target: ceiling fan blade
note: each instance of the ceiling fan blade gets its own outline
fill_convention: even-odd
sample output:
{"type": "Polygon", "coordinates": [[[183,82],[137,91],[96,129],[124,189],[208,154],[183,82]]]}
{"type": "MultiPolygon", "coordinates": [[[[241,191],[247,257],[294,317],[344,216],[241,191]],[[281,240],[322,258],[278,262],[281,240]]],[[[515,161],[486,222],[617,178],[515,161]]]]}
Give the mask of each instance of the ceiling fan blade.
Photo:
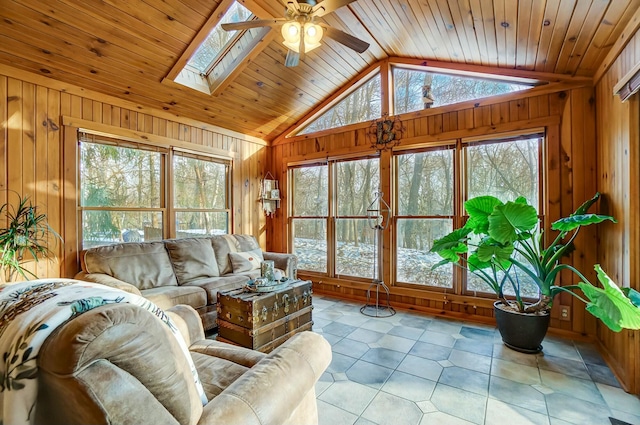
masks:
{"type": "Polygon", "coordinates": [[[333,39],[338,42],[355,51],[359,53],[363,53],[369,47],[369,43],[366,42],[349,34],[335,28],[328,26],[322,26],[322,27],[326,36],[333,39]]]}
{"type": "Polygon", "coordinates": [[[323,0],[315,5],[312,9],[312,15],[320,17],[329,13],[343,6],[347,5],[351,3],[356,0],[323,0]]]}
{"type": "Polygon", "coordinates": [[[278,18],[276,19],[271,19],[255,20],[239,22],[227,23],[221,24],[222,29],[227,31],[240,30],[245,30],[258,27],[275,27],[283,24],[286,19],[282,18],[278,18]]]}
{"type": "Polygon", "coordinates": [[[298,11],[300,7],[297,1],[298,0],[282,0],[284,1],[286,9],[292,13],[294,13],[298,11]]]}
{"type": "Polygon", "coordinates": [[[285,66],[288,67],[294,67],[298,65],[299,64],[300,56],[297,52],[290,50],[289,49],[285,60],[285,66]]]}

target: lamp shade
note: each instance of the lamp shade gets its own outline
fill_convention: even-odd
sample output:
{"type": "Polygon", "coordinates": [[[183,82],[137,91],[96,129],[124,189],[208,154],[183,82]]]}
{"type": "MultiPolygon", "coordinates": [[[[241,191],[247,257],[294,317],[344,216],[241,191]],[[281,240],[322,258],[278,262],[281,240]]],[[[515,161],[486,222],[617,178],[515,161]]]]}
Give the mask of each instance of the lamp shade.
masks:
{"type": "Polygon", "coordinates": [[[302,24],[296,21],[285,22],[281,29],[281,32],[284,39],[283,44],[289,49],[300,54],[300,42],[301,32],[304,31],[304,53],[308,52],[320,46],[321,45],[320,41],[323,35],[323,31],[320,26],[309,22],[302,24]]]}

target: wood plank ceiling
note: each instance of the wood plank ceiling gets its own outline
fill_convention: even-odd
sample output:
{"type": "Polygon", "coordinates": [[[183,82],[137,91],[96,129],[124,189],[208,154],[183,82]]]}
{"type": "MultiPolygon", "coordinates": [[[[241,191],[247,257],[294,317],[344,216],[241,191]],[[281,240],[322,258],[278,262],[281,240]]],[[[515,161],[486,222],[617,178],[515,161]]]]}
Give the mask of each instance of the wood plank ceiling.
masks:
{"type": "MultiPolygon", "coordinates": [[[[358,54],[329,39],[295,68],[284,68],[285,50],[279,33],[220,94],[214,97],[178,85],[161,82],[218,5],[218,0],[8,0],[0,0],[0,63],[15,67],[106,94],[271,141],[310,110],[375,62],[390,57],[403,57],[584,76],[592,76],[625,26],[640,6],[639,0],[358,0],[326,16],[325,22],[372,43],[364,54],[358,54]]],[[[241,0],[247,7],[256,6],[276,17],[283,8],[277,0],[241,0]]]]}

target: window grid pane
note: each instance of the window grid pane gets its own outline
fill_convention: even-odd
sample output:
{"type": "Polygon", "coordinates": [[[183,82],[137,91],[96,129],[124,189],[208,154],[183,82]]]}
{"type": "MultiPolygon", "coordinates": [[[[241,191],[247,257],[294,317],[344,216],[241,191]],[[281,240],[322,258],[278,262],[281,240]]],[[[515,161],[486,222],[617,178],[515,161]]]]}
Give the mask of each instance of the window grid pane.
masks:
{"type": "Polygon", "coordinates": [[[381,118],[380,75],[378,74],[372,78],[326,112],[297,134],[305,134],[371,120],[381,118]]]}
{"type": "Polygon", "coordinates": [[[337,171],[337,216],[350,217],[366,217],[366,210],[375,197],[380,185],[379,168],[379,158],[357,160],[340,162],[336,163],[337,171]]]}
{"type": "Polygon", "coordinates": [[[155,152],[87,142],[80,142],[80,206],[87,207],[161,208],[161,198],[160,187],[162,154],[155,152]]]}
{"type": "Polygon", "coordinates": [[[434,240],[442,237],[453,230],[453,219],[410,219],[398,218],[397,223],[397,259],[396,280],[400,282],[447,288],[453,288],[453,265],[441,266],[432,271],[432,267],[442,260],[438,254],[433,254],[429,252],[434,240]]]}
{"type": "Polygon", "coordinates": [[[328,216],[328,165],[320,165],[322,166],[303,167],[293,169],[292,175],[293,181],[293,216],[300,217],[308,216],[315,217],[328,216]]]}
{"type": "Polygon", "coordinates": [[[529,139],[505,142],[487,143],[465,146],[465,157],[467,162],[468,198],[484,195],[494,196],[504,201],[513,200],[520,196],[524,196],[539,213],[539,186],[540,174],[539,169],[540,139],[536,137],[529,139]]]}
{"type": "Polygon", "coordinates": [[[529,89],[532,85],[518,84],[506,81],[441,74],[423,71],[406,69],[395,66],[393,70],[394,90],[394,113],[399,114],[411,112],[430,107],[436,107],[502,94],[529,89]],[[425,93],[425,87],[429,87],[429,94],[425,93]],[[426,96],[431,100],[425,100],[426,96]]]}
{"type": "Polygon", "coordinates": [[[87,249],[96,246],[101,246],[124,242],[144,242],[162,239],[162,212],[144,211],[93,210],[83,210],[82,215],[82,248],[87,249]]]}
{"type": "Polygon", "coordinates": [[[370,227],[367,219],[342,219],[338,218],[336,221],[336,251],[335,255],[336,263],[336,276],[345,275],[357,277],[374,278],[375,240],[375,231],[370,227]]]}
{"type": "Polygon", "coordinates": [[[327,273],[327,219],[317,219],[295,218],[292,223],[293,253],[297,255],[298,259],[298,269],[300,270],[327,273]]]}
{"type": "Polygon", "coordinates": [[[453,149],[442,149],[416,153],[398,155],[397,159],[398,169],[398,216],[452,216],[454,211],[454,174],[453,149]]]}

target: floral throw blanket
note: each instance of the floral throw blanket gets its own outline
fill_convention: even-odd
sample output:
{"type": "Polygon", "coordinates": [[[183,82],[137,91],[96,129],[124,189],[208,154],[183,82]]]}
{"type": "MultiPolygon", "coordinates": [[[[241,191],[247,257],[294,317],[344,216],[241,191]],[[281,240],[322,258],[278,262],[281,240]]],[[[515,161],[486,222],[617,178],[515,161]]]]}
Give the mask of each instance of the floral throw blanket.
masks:
{"type": "Polygon", "coordinates": [[[69,279],[41,279],[32,281],[17,283],[0,288],[0,354],[3,358],[0,362],[0,425],[28,424],[33,423],[37,393],[37,359],[40,347],[48,336],[59,326],[75,316],[102,305],[113,303],[129,303],[137,305],[148,310],[169,327],[179,343],[190,365],[196,386],[204,406],[207,400],[187,347],[181,335],[164,311],[148,300],[136,295],[102,285],[69,279]]]}

